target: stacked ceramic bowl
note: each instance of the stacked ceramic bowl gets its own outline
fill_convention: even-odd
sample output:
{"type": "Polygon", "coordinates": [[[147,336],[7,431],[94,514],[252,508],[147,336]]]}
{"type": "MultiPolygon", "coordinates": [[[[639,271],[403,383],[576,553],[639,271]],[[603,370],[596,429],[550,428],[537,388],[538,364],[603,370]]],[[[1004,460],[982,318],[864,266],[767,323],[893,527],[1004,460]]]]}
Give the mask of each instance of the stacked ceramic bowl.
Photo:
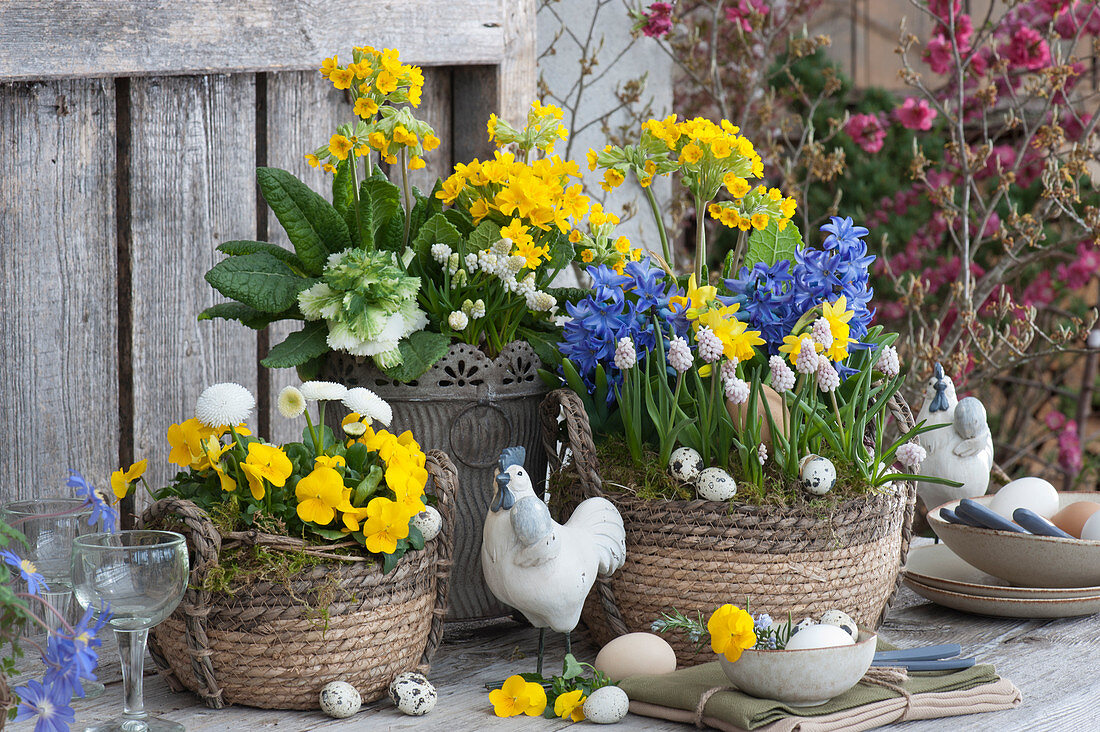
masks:
{"type": "Polygon", "coordinates": [[[967,612],[1004,617],[1043,618],[1078,616],[1100,612],[1100,540],[1079,538],[1083,524],[1086,536],[1091,536],[1087,522],[1075,520],[1081,516],[1098,515],[1093,524],[1100,528],[1100,494],[1057,493],[1051,486],[1048,497],[1034,491],[1023,492],[1025,505],[1038,497],[1045,499],[1021,515],[1013,506],[1009,494],[979,497],[967,506],[955,500],[928,512],[928,522],[943,543],[912,548],[908,556],[904,577],[905,583],[919,595],[940,605],[967,612]],[[1005,523],[998,529],[967,525],[975,517],[980,518],[997,512],[1005,523]],[[1030,525],[1038,534],[1023,528],[1030,525]]]}

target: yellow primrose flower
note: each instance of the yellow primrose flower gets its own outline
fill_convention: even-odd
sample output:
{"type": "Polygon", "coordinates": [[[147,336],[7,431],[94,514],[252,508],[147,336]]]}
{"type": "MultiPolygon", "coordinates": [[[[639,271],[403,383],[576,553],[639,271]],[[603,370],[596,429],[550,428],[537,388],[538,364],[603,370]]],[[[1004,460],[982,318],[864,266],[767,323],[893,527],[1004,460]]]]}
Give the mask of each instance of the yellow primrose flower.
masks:
{"type": "Polygon", "coordinates": [[[581,689],[577,689],[560,695],[555,699],[554,711],[557,716],[563,719],[568,719],[574,722],[580,722],[586,719],[583,709],[583,704],[587,697],[583,693],[581,689]]]}
{"type": "Polygon", "coordinates": [[[547,704],[545,691],[540,684],[525,681],[521,675],[513,675],[506,680],[501,689],[497,689],[490,692],[490,701],[494,708],[494,713],[499,717],[512,717],[525,714],[532,717],[541,716],[547,704]]]}
{"type": "Polygon", "coordinates": [[[385,497],[375,497],[367,504],[367,518],[362,528],[367,550],[372,553],[391,554],[395,551],[397,542],[408,537],[410,515],[397,503],[385,497]]]}
{"type": "Polygon", "coordinates": [[[797,364],[798,357],[801,351],[803,340],[810,340],[814,345],[815,349],[818,353],[822,352],[823,348],[821,344],[809,338],[808,334],[796,335],[791,334],[784,337],[784,343],[778,348],[779,352],[787,355],[789,362],[793,365],[797,364]]]}
{"type": "Polygon", "coordinates": [[[736,662],[740,657],[743,650],[754,647],[757,641],[754,631],[753,617],[746,611],[731,604],[725,604],[716,610],[708,620],[707,626],[711,639],[712,650],[716,653],[723,654],[729,662],[736,662]]]}
{"type": "Polygon", "coordinates": [[[355,75],[353,71],[349,69],[334,68],[331,72],[328,77],[333,83],[336,89],[344,90],[349,89],[354,79],[355,75]]]}
{"type": "Polygon", "coordinates": [[[728,173],[723,177],[723,182],[730,194],[736,198],[743,198],[750,190],[750,185],[745,179],[732,173],[728,173]]]}
{"type": "Polygon", "coordinates": [[[694,143],[688,143],[681,151],[679,158],[679,162],[682,164],[695,164],[702,158],[703,152],[701,148],[694,143]]]}
{"type": "Polygon", "coordinates": [[[848,344],[856,341],[850,338],[850,329],[849,322],[854,315],[853,311],[847,309],[846,297],[842,295],[833,303],[824,302],[822,306],[823,316],[828,322],[833,339],[833,343],[826,353],[830,360],[837,362],[842,361],[849,355],[848,344]]]}
{"type": "Polygon", "coordinates": [[[409,170],[418,170],[424,168],[426,165],[425,161],[420,157],[415,155],[410,158],[408,165],[409,170]]]}
{"type": "Polygon", "coordinates": [[[766,229],[771,218],[765,213],[756,213],[751,216],[750,219],[751,224],[754,229],[761,230],[766,229]]]}
{"type": "Polygon", "coordinates": [[[532,270],[536,269],[544,258],[549,259],[549,248],[547,245],[537,246],[531,241],[517,246],[515,253],[525,258],[525,267],[532,270]]]}
{"type": "Polygon", "coordinates": [[[114,493],[119,500],[125,497],[129,492],[131,485],[143,475],[147,467],[147,459],[142,459],[124,471],[121,468],[113,472],[110,477],[111,486],[114,493]]]}
{"type": "Polygon", "coordinates": [[[167,439],[172,447],[168,461],[185,469],[203,470],[210,465],[201,442],[215,433],[213,430],[200,422],[195,418],[191,418],[181,423],[171,425],[167,432],[167,439]]]}
{"type": "Polygon", "coordinates": [[[358,116],[364,119],[368,119],[378,112],[379,108],[378,104],[372,99],[368,97],[360,97],[355,103],[353,111],[358,116]]]}
{"type": "Polygon", "coordinates": [[[440,139],[435,135],[431,133],[426,133],[422,142],[422,146],[425,151],[429,152],[437,148],[440,144],[440,139]]]}
{"type": "Polygon", "coordinates": [[[582,262],[587,263],[591,263],[594,259],[594,255],[591,249],[583,249],[580,254],[580,258],[582,262]]]}
{"type": "Polygon", "coordinates": [[[319,164],[319,160],[316,155],[312,154],[305,154],[305,159],[310,166],[316,168],[319,164]]]}
{"type": "Polygon", "coordinates": [[[589,171],[595,171],[597,166],[597,157],[598,153],[593,149],[590,148],[586,154],[586,158],[588,165],[589,171]]]}
{"type": "Polygon", "coordinates": [[[694,319],[698,317],[700,312],[707,307],[707,304],[717,296],[717,287],[709,285],[697,286],[694,273],[689,280],[686,296],[677,295],[670,298],[670,303],[685,306],[686,314],[689,319],[694,319]]]}
{"type": "Polygon", "coordinates": [[[342,161],[346,159],[354,144],[348,138],[343,135],[338,134],[334,134],[330,139],[328,147],[329,151],[333,156],[342,161]]]}
{"type": "Polygon", "coordinates": [[[302,521],[315,523],[322,526],[330,524],[335,517],[335,508],[343,502],[343,480],[339,473],[331,467],[318,466],[308,475],[299,480],[295,488],[295,495],[298,501],[297,514],[302,521]]]}
{"type": "Polygon", "coordinates": [[[601,184],[602,189],[609,192],[623,183],[625,178],[623,174],[617,170],[613,169],[607,169],[604,174],[604,180],[601,184]]]}
{"type": "Polygon", "coordinates": [[[490,142],[494,140],[498,119],[495,113],[491,113],[487,123],[488,139],[490,142]]]}
{"type": "Polygon", "coordinates": [[[249,444],[246,461],[240,464],[247,478],[252,495],[257,500],[261,500],[265,494],[264,479],[276,487],[283,487],[293,470],[292,463],[283,451],[278,447],[257,442],[253,442],[249,444]]]}
{"type": "Polygon", "coordinates": [[[320,70],[321,75],[325,78],[329,78],[332,72],[338,68],[338,58],[335,54],[332,58],[327,58],[323,60],[320,70]]]}
{"type": "Polygon", "coordinates": [[[500,233],[502,238],[509,238],[518,247],[527,244],[533,244],[533,238],[528,233],[529,227],[523,225],[520,219],[514,217],[509,224],[502,228],[500,233]]]}
{"type": "Polygon", "coordinates": [[[615,240],[614,245],[615,250],[621,254],[625,255],[630,251],[631,243],[629,239],[625,236],[620,236],[615,240]]]}

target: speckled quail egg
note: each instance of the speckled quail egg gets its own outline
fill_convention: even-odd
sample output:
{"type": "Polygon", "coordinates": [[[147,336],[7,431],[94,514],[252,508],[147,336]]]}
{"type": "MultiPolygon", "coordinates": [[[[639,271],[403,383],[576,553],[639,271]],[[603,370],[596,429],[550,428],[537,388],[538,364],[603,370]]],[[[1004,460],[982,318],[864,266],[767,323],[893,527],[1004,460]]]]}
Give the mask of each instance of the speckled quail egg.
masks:
{"type": "Polygon", "coordinates": [[[691,447],[680,447],[673,451],[670,457],[668,468],[671,475],[677,480],[688,483],[694,482],[703,470],[704,466],[700,453],[691,447]]]}
{"type": "Polygon", "coordinates": [[[792,637],[801,630],[811,625],[815,625],[816,623],[812,618],[806,617],[791,627],[790,637],[792,637]]]}
{"type": "Polygon", "coordinates": [[[415,672],[403,672],[394,678],[389,687],[389,692],[391,699],[400,711],[411,716],[424,716],[433,710],[437,700],[437,693],[434,687],[423,674],[415,672]]]}
{"type": "Polygon", "coordinates": [[[736,495],[737,485],[732,476],[721,468],[713,467],[704,470],[699,474],[696,484],[697,492],[700,498],[711,501],[727,501],[736,495]]]}
{"type": "Polygon", "coordinates": [[[432,506],[427,506],[420,512],[413,517],[413,525],[419,529],[425,541],[431,541],[438,535],[442,527],[442,517],[438,510],[432,506]]]}
{"type": "Polygon", "coordinates": [[[800,462],[800,479],[802,487],[812,494],[820,496],[828,493],[835,485],[837,477],[835,466],[829,459],[815,454],[811,454],[804,457],[800,462]]]}
{"type": "Polygon", "coordinates": [[[587,720],[597,724],[612,724],[621,721],[629,711],[629,699],[625,691],[616,686],[606,686],[594,690],[584,701],[582,709],[587,720]]]}
{"type": "Polygon", "coordinates": [[[850,635],[854,640],[858,640],[859,630],[857,625],[853,619],[846,613],[837,609],[831,609],[824,612],[821,616],[819,623],[825,625],[832,625],[840,628],[850,635]]]}
{"type": "Polygon", "coordinates": [[[325,685],[320,693],[319,702],[321,710],[328,716],[339,719],[348,718],[359,712],[362,705],[361,696],[354,686],[344,681],[334,681],[325,685]]]}

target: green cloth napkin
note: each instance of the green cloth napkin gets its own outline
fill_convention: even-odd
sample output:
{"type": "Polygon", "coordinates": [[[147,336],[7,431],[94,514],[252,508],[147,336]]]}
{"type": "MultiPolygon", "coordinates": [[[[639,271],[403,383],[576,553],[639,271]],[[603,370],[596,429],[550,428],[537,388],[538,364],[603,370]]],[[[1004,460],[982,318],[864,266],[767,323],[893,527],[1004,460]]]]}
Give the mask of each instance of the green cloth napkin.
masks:
{"type": "MultiPolygon", "coordinates": [[[[773,700],[761,699],[736,691],[725,691],[714,694],[706,705],[706,714],[747,730],[752,730],[791,716],[807,717],[834,713],[897,697],[896,693],[883,687],[861,683],[825,704],[811,707],[797,707],[773,700]]],[[[618,683],[632,700],[693,712],[702,694],[712,688],[729,686],[730,682],[716,661],[664,675],[631,677],[618,683]]],[[[899,685],[911,694],[934,692],[961,691],[997,681],[998,677],[992,665],[976,665],[968,669],[954,672],[910,672],[908,680],[899,685]]]]}

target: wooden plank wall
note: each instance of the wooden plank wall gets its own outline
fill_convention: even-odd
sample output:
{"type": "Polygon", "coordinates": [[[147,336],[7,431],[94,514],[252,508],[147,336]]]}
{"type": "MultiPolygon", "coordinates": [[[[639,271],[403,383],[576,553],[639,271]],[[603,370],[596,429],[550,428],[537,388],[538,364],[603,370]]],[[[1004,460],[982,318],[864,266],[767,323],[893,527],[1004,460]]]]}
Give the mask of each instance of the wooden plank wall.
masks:
{"type": "MultiPolygon", "coordinates": [[[[221,257],[214,249],[222,240],[259,238],[287,244],[283,231],[257,194],[255,166],[272,165],[289,169],[327,197],[332,178],[305,164],[303,154],[326,142],[337,125],[353,118],[347,101],[313,70],[323,56],[364,43],[398,47],[405,61],[443,65],[425,66],[423,102],[417,114],[432,124],[443,142],[412,181],[425,190],[450,169],[460,151],[484,149],[487,114],[506,108],[514,121],[534,97],[534,0],[475,0],[437,5],[421,0],[423,24],[393,30],[411,49],[370,32],[362,39],[345,24],[312,37],[307,47],[279,48],[265,71],[210,45],[213,61],[182,34],[174,67],[162,55],[143,63],[140,48],[117,44],[81,73],[94,77],[52,81],[49,69],[7,63],[34,55],[44,33],[71,33],[76,47],[89,43],[80,24],[48,23],[43,5],[14,0],[0,4],[0,362],[5,365],[7,404],[0,412],[0,500],[64,493],[68,468],[78,469],[100,486],[118,465],[148,457],[150,485],[161,486],[177,469],[167,463],[166,427],[193,415],[194,401],[206,384],[232,379],[257,392],[261,409],[252,422],[277,442],[299,437],[302,424],[290,424],[274,411],[274,394],[297,379],[291,371],[267,371],[257,360],[289,330],[279,325],[259,334],[233,323],[196,321],[196,315],[218,298],[202,276],[221,257]],[[240,65],[236,73],[195,72],[197,65],[240,65]],[[293,54],[309,55],[308,68],[293,54]]],[[[250,28],[260,46],[276,48],[286,6],[299,5],[314,13],[328,2],[246,3],[199,3],[202,13],[268,13],[269,26],[250,28]]],[[[340,6],[361,15],[371,6],[386,14],[391,5],[369,0],[349,0],[340,6]]],[[[122,14],[150,4],[107,0],[122,14]]],[[[232,34],[220,27],[220,44],[233,44],[232,34]]]]}

